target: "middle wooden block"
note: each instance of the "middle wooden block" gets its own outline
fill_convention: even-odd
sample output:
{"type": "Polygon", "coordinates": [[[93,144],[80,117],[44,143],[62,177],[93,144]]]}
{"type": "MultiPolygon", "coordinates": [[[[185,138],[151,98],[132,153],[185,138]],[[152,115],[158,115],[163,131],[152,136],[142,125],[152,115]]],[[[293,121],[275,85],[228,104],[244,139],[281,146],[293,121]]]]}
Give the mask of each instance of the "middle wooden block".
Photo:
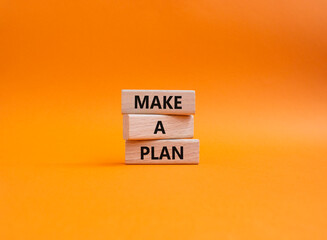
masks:
{"type": "Polygon", "coordinates": [[[194,120],[193,115],[180,116],[172,115],[165,115],[143,114],[123,114],[123,138],[126,140],[132,140],[155,139],[167,139],[192,138],[194,134],[194,120]]]}

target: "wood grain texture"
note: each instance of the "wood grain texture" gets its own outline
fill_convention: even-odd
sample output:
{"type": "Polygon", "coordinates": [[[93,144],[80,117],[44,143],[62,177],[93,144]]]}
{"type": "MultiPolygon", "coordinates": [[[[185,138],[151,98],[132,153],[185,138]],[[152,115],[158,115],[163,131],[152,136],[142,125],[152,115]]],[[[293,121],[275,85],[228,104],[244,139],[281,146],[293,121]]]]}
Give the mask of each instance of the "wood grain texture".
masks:
{"type": "Polygon", "coordinates": [[[122,90],[121,94],[122,112],[124,114],[129,114],[133,113],[140,114],[165,114],[186,115],[195,114],[195,91],[191,90],[122,90]],[[155,100],[159,100],[159,103],[155,100]]]}
{"type": "Polygon", "coordinates": [[[143,114],[123,114],[123,136],[125,140],[134,140],[157,139],[171,139],[192,138],[194,134],[194,120],[193,115],[178,116],[176,115],[165,115],[143,114]]]}
{"type": "Polygon", "coordinates": [[[126,141],[125,146],[125,163],[128,164],[199,164],[199,139],[174,139],[172,140],[159,140],[137,141],[126,141]]]}

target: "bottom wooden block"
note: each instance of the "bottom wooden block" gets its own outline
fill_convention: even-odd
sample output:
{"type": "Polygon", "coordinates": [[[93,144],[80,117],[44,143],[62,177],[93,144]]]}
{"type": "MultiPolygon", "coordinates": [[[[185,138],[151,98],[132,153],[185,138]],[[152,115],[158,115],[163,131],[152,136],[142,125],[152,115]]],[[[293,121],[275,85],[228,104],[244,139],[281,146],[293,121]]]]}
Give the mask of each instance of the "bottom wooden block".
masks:
{"type": "Polygon", "coordinates": [[[157,140],[135,141],[126,141],[125,146],[125,163],[128,164],[199,164],[199,139],[173,139],[171,140],[157,140]]]}

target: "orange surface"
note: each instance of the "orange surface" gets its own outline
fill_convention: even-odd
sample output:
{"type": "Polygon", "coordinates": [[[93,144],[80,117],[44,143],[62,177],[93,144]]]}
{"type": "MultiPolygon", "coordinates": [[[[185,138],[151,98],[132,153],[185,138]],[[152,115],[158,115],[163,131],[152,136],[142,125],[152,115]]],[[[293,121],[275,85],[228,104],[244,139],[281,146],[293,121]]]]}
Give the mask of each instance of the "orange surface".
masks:
{"type": "Polygon", "coordinates": [[[19,1],[1,0],[0,6],[0,239],[252,239],[327,239],[327,174],[327,2],[298,0],[202,1],[113,1],[103,0],[85,1],[41,0],[19,1]],[[195,118],[195,137],[201,139],[200,166],[125,166],[120,107],[120,89],[195,89],[197,98],[197,110],[195,118]]]}

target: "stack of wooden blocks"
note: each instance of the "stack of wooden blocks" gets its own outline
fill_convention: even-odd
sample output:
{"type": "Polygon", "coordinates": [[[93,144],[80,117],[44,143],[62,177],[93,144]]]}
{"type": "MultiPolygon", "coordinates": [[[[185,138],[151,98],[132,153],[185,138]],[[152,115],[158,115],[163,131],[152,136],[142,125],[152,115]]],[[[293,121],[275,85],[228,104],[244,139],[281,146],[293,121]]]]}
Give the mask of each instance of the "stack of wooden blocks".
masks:
{"type": "Polygon", "coordinates": [[[193,139],[194,131],[194,119],[193,115],[195,112],[195,91],[185,90],[186,91],[168,90],[122,90],[123,136],[125,140],[125,164],[199,164],[199,140],[193,139]]]}

